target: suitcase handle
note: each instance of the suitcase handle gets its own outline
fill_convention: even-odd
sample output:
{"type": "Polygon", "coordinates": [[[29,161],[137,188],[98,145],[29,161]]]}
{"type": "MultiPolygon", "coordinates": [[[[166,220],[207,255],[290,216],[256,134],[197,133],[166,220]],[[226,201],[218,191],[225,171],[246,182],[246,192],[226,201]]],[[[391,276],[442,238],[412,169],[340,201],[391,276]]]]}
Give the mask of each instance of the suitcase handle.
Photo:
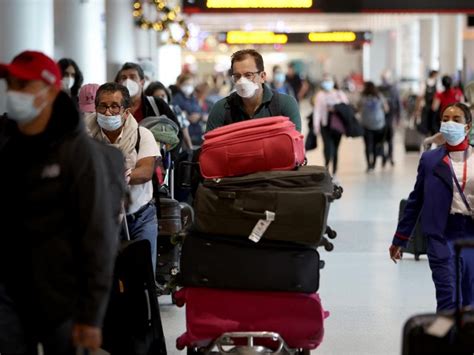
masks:
{"type": "Polygon", "coordinates": [[[290,353],[289,349],[287,345],[283,339],[278,333],[272,332],[230,332],[223,334],[213,343],[209,349],[211,349],[216,346],[221,354],[231,354],[235,353],[233,349],[224,349],[223,346],[232,346],[239,347],[239,345],[235,345],[234,339],[247,339],[247,344],[243,346],[250,349],[255,348],[259,348],[261,347],[255,344],[255,339],[270,339],[278,343],[278,347],[275,351],[270,353],[266,352],[266,353],[271,354],[281,354],[284,349],[284,353],[290,353]]]}
{"type": "Polygon", "coordinates": [[[241,208],[237,209],[240,213],[246,216],[252,217],[260,219],[266,219],[266,215],[265,212],[256,212],[245,210],[244,208],[241,208]]]}

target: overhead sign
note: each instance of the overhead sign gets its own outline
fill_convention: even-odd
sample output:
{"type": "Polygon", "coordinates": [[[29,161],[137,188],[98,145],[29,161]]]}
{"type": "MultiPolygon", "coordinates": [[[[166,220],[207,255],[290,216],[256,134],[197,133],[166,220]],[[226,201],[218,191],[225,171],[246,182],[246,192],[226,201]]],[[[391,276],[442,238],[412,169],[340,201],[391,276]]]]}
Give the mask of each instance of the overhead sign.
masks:
{"type": "Polygon", "coordinates": [[[294,8],[307,9],[313,6],[313,0],[206,0],[206,8],[211,9],[269,9],[278,8],[283,9],[294,8]]]}
{"type": "Polygon", "coordinates": [[[218,36],[221,42],[224,42],[228,44],[274,44],[321,43],[345,43],[349,44],[360,43],[367,43],[372,41],[372,33],[367,31],[365,32],[338,31],[324,32],[298,33],[277,33],[269,31],[229,31],[218,36]]]}
{"type": "Polygon", "coordinates": [[[183,0],[183,12],[188,13],[211,12],[319,12],[336,13],[373,12],[390,12],[394,13],[403,12],[421,13],[425,12],[442,13],[474,13],[474,0],[397,0],[393,1],[371,0],[183,0]]]}
{"type": "Polygon", "coordinates": [[[273,32],[267,31],[254,31],[250,32],[242,31],[231,31],[227,32],[226,39],[227,44],[284,44],[288,42],[288,36],[285,34],[277,34],[273,32]]]}

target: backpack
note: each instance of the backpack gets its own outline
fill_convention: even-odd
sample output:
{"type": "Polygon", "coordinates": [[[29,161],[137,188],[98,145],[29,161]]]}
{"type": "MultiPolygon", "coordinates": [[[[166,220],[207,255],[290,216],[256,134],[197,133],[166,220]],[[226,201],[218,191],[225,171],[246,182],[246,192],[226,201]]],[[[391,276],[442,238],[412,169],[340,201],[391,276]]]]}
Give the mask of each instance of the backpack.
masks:
{"type": "MultiPolygon", "coordinates": [[[[239,103],[238,101],[239,97],[236,92],[228,96],[226,100],[228,105],[225,107],[224,118],[224,125],[226,125],[241,121],[242,121],[241,115],[239,112],[239,103]]],[[[267,107],[270,112],[270,116],[281,116],[281,110],[279,96],[280,94],[274,90],[272,90],[273,94],[271,101],[267,103],[267,107]]]]}
{"type": "Polygon", "coordinates": [[[362,121],[362,125],[366,128],[370,130],[378,130],[382,129],[385,125],[385,113],[383,107],[383,102],[381,98],[372,96],[367,96],[362,99],[362,109],[361,113],[362,121]]]}

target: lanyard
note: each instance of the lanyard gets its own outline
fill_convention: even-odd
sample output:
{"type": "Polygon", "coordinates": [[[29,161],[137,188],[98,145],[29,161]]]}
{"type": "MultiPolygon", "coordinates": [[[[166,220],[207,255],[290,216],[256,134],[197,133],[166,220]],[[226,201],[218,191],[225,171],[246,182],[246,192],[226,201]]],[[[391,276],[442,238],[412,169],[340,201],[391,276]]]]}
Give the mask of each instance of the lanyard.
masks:
{"type": "Polygon", "coordinates": [[[452,165],[451,158],[449,160],[449,164],[453,178],[453,179],[461,197],[465,205],[470,213],[472,214],[472,210],[470,206],[464,193],[465,185],[466,187],[467,177],[467,160],[468,150],[467,148],[464,152],[463,174],[462,183],[462,187],[460,184],[457,178],[454,170],[452,165]]]}

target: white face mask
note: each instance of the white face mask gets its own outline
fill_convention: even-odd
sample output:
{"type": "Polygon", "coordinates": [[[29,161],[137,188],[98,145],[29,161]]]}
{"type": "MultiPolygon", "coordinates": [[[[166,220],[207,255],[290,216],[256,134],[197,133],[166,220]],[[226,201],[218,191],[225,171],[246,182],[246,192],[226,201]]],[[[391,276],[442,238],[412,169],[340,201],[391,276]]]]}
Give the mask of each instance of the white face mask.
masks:
{"type": "Polygon", "coordinates": [[[63,77],[61,81],[62,89],[68,91],[74,86],[75,81],[74,77],[69,77],[69,76],[67,77],[63,77]]]}
{"type": "Polygon", "coordinates": [[[236,91],[239,96],[243,98],[249,98],[254,96],[259,87],[259,84],[255,83],[254,82],[247,79],[245,77],[241,77],[237,83],[235,85],[236,91]]]}
{"type": "Polygon", "coordinates": [[[194,89],[193,85],[189,84],[182,86],[182,88],[181,89],[186,96],[191,96],[194,91],[194,89]]]}
{"type": "Polygon", "coordinates": [[[137,82],[130,79],[126,79],[126,80],[122,82],[123,87],[124,85],[128,90],[131,98],[132,97],[137,96],[139,93],[139,85],[137,82]]]}
{"type": "Polygon", "coordinates": [[[427,81],[427,85],[430,86],[435,86],[436,84],[436,79],[432,78],[428,78],[427,81]]]}
{"type": "Polygon", "coordinates": [[[97,122],[99,126],[103,129],[107,131],[115,131],[119,129],[122,126],[123,122],[122,117],[121,115],[107,116],[103,114],[97,113],[97,122]]]}
{"type": "Polygon", "coordinates": [[[49,89],[49,87],[45,87],[45,88],[39,91],[36,95],[34,94],[25,93],[14,91],[7,91],[6,106],[7,117],[15,121],[20,124],[25,124],[30,122],[39,116],[39,115],[46,106],[48,101],[43,102],[40,107],[35,107],[34,102],[37,96],[39,96],[49,89]]]}

